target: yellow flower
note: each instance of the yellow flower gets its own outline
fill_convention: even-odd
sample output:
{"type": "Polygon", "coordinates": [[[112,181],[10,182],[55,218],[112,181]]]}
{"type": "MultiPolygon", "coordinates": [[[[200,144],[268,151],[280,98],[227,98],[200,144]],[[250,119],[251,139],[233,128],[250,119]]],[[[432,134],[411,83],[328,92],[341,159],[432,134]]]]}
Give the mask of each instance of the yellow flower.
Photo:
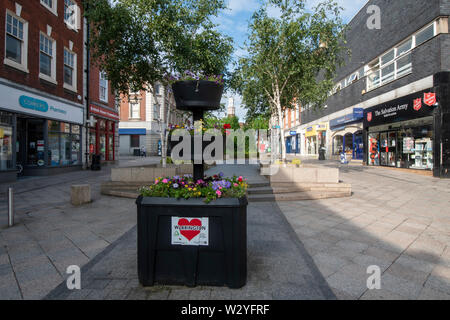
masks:
{"type": "Polygon", "coordinates": [[[189,191],[192,191],[192,188],[188,188],[189,191]]]}
{"type": "Polygon", "coordinates": [[[197,191],[197,188],[192,189],[195,191],[197,191]]]}

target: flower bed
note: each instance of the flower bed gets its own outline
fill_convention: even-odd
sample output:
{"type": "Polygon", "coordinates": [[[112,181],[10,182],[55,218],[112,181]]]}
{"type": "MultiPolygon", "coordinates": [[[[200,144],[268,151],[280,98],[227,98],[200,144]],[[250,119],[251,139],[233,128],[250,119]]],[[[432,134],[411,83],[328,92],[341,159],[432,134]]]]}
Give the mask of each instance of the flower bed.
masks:
{"type": "Polygon", "coordinates": [[[191,175],[176,176],[156,179],[153,185],[142,187],[140,190],[141,195],[145,197],[149,197],[182,198],[186,199],[195,198],[204,198],[204,202],[208,203],[219,198],[240,198],[246,195],[248,186],[246,180],[242,177],[224,178],[222,172],[218,175],[216,175],[195,181],[191,175]]]}

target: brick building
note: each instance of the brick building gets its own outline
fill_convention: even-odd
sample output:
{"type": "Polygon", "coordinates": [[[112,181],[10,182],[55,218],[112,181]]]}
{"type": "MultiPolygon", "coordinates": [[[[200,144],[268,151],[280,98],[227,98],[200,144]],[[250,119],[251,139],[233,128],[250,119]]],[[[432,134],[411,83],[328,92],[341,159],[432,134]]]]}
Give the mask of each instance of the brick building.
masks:
{"type": "Polygon", "coordinates": [[[300,135],[301,144],[300,151],[302,155],[316,157],[319,147],[323,145],[327,150],[327,158],[339,157],[341,152],[345,152],[348,158],[363,161],[366,165],[396,167],[430,171],[437,177],[449,176],[450,162],[450,104],[449,97],[450,75],[450,37],[449,30],[450,0],[432,0],[428,1],[414,0],[391,1],[385,0],[370,0],[356,15],[350,22],[347,34],[347,46],[352,52],[351,58],[347,57],[345,65],[338,70],[335,89],[330,94],[325,106],[318,110],[306,107],[301,110],[301,124],[286,128],[287,133],[294,131],[300,135]],[[367,22],[372,13],[368,13],[368,7],[374,5],[380,9],[381,29],[369,28],[367,22]]]}
{"type": "Polygon", "coordinates": [[[153,94],[148,91],[143,91],[134,93],[130,93],[129,97],[122,97],[120,104],[120,121],[119,125],[120,145],[120,155],[139,155],[139,150],[143,147],[145,147],[147,155],[156,155],[160,154],[161,136],[160,132],[162,123],[177,125],[185,124],[190,115],[177,111],[173,93],[169,87],[165,87],[160,84],[156,84],[154,88],[157,99],[156,102],[153,94]],[[170,108],[170,113],[168,121],[166,120],[168,108],[170,108]]]}
{"type": "Polygon", "coordinates": [[[112,91],[111,87],[105,73],[100,70],[94,63],[90,63],[89,76],[89,118],[94,121],[89,121],[89,131],[87,136],[90,159],[93,154],[100,154],[103,162],[113,163],[118,160],[119,150],[119,107],[119,103],[116,99],[116,95],[112,91]]]}
{"type": "Polygon", "coordinates": [[[0,91],[2,98],[0,102],[0,176],[2,181],[15,180],[18,167],[23,175],[44,175],[79,169],[82,165],[82,126],[84,122],[83,81],[83,26],[81,1],[67,0],[0,0],[0,91]]]}

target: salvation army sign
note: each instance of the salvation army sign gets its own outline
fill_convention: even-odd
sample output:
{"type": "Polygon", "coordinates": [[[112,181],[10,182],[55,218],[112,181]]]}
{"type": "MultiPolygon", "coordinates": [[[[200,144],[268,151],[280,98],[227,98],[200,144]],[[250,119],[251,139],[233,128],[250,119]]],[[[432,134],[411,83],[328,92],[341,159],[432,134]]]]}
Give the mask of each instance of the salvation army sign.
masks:
{"type": "Polygon", "coordinates": [[[369,108],[364,111],[364,127],[367,127],[389,123],[398,122],[418,118],[429,116],[433,114],[434,106],[436,102],[436,94],[431,92],[430,89],[416,93],[369,108]]]}
{"type": "Polygon", "coordinates": [[[194,218],[172,217],[171,230],[172,237],[171,244],[176,245],[207,246],[209,245],[209,218],[194,218]]]}

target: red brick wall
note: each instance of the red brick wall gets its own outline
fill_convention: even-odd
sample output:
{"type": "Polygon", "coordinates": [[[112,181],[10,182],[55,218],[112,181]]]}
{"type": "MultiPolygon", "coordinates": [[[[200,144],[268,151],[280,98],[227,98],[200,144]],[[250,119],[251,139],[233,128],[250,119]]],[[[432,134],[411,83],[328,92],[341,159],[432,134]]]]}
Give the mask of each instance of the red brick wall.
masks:
{"type": "MultiPolygon", "coordinates": [[[[42,5],[39,0],[0,0],[0,77],[5,78],[14,82],[24,85],[79,103],[83,103],[83,100],[78,100],[77,95],[83,96],[83,19],[81,19],[81,29],[77,32],[68,28],[64,21],[64,1],[58,0],[57,9],[58,16],[55,15],[42,5]],[[22,6],[21,18],[28,22],[28,67],[29,73],[25,73],[16,69],[3,64],[5,53],[5,44],[6,8],[14,13],[16,12],[15,5],[16,2],[22,6]],[[47,34],[47,25],[52,26],[52,31],[51,38],[56,41],[56,75],[57,85],[45,81],[39,78],[39,46],[40,32],[47,34]],[[63,79],[64,47],[69,48],[69,41],[73,41],[73,50],[77,55],[77,94],[63,88],[63,79]]],[[[82,5],[80,0],[76,1],[83,15],[82,5]]]]}
{"type": "MultiPolygon", "coordinates": [[[[130,114],[128,97],[123,97],[125,96],[121,95],[120,114],[120,121],[130,121],[130,114]]],[[[141,91],[140,94],[140,117],[139,121],[146,121],[146,95],[145,91],[141,91]]]]}
{"type": "Polygon", "coordinates": [[[99,84],[100,80],[100,71],[98,67],[95,62],[96,61],[91,60],[90,66],[89,85],[89,91],[90,101],[96,104],[106,106],[114,110],[115,104],[115,95],[113,94],[110,82],[108,80],[108,101],[107,103],[101,100],[100,99],[100,88],[99,84]]]}

